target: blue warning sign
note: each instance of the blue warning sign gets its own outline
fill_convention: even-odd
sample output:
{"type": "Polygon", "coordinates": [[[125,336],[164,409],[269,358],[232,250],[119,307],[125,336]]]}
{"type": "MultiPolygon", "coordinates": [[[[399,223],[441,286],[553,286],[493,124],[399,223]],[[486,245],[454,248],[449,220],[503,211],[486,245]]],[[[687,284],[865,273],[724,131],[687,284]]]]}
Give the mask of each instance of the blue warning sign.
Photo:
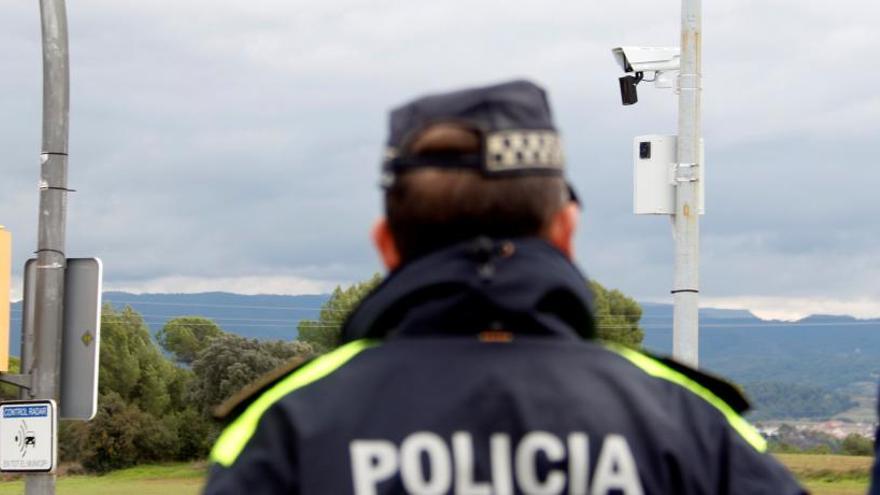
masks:
{"type": "Polygon", "coordinates": [[[44,405],[39,406],[29,406],[7,407],[3,409],[3,418],[17,418],[40,417],[45,417],[49,415],[48,406],[44,405]]]}

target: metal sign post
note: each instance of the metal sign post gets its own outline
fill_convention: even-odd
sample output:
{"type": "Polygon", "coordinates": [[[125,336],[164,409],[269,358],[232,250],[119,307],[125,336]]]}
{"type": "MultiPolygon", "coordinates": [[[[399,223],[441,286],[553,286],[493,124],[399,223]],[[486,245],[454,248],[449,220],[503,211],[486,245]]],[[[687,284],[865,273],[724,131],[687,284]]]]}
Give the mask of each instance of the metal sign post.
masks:
{"type": "MultiPolygon", "coordinates": [[[[31,398],[58,401],[59,395],[61,363],[60,358],[61,348],[66,257],[65,252],[65,234],[66,222],[69,106],[69,65],[67,19],[64,0],[40,0],[43,59],[43,117],[39,217],[36,274],[36,293],[34,313],[34,330],[32,335],[23,337],[23,369],[31,375],[32,385],[30,392],[31,398]]],[[[51,471],[43,474],[29,474],[26,479],[26,495],[54,495],[56,475],[51,471]]],[[[52,422],[57,431],[57,417],[52,417],[52,422]]]]}

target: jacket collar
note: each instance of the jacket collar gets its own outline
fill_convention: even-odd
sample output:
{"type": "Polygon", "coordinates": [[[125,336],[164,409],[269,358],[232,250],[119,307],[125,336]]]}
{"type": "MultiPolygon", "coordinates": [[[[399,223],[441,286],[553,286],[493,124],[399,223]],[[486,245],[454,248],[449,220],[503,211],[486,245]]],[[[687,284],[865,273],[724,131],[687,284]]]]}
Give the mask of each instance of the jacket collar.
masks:
{"type": "Polygon", "coordinates": [[[539,335],[590,338],[594,336],[594,323],[591,309],[592,299],[586,278],[560,251],[539,238],[524,238],[509,240],[494,240],[483,237],[434,252],[413,261],[392,272],[350,315],[342,329],[342,340],[346,342],[362,338],[382,338],[413,335],[474,335],[487,330],[501,330],[518,335],[539,335]]]}

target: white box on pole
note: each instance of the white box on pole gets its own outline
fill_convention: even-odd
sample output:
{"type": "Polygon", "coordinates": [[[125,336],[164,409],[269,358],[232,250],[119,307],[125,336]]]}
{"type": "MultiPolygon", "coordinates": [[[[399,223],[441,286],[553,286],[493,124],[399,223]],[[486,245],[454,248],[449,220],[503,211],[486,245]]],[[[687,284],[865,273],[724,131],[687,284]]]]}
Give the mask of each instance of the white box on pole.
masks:
{"type": "MultiPolygon", "coordinates": [[[[633,145],[634,177],[634,214],[660,214],[671,215],[675,213],[676,190],[675,171],[677,160],[677,136],[663,135],[644,135],[635,137],[633,145]]],[[[700,202],[698,210],[701,215],[705,213],[705,171],[704,148],[701,141],[699,176],[700,202]]]]}

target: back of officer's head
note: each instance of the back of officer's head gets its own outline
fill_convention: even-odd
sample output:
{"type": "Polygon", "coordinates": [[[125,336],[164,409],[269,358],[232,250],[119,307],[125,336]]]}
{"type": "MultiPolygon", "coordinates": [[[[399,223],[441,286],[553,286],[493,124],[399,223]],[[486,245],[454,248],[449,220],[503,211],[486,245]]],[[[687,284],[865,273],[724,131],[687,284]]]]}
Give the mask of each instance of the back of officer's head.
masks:
{"type": "MultiPolygon", "coordinates": [[[[567,189],[562,177],[546,176],[520,176],[488,178],[473,170],[424,167],[402,173],[385,192],[385,212],[389,228],[404,262],[450,244],[481,236],[504,238],[546,235],[553,216],[568,202],[567,189]]],[[[412,152],[416,157],[439,153],[448,154],[463,154],[477,152],[479,144],[477,137],[470,131],[457,126],[442,124],[425,130],[423,134],[414,140],[412,152]]]]}
{"type": "Polygon", "coordinates": [[[554,222],[571,201],[570,190],[551,154],[537,155],[559,145],[549,121],[549,113],[545,116],[540,111],[549,112],[543,90],[529,83],[515,82],[504,85],[426,97],[399,108],[393,113],[390,143],[391,157],[386,159],[385,212],[388,230],[403,263],[443,247],[480,236],[499,238],[539,236],[551,239],[554,222]],[[534,168],[516,167],[516,156],[510,155],[512,165],[506,168],[489,162],[502,155],[490,152],[505,143],[513,147],[510,152],[499,148],[499,153],[529,154],[522,163],[532,164],[534,168]],[[518,105],[530,110],[529,106],[538,107],[538,115],[517,115],[499,125],[499,115],[523,110],[518,105]],[[511,145],[510,140],[524,140],[525,146],[518,142],[511,145]],[[533,125],[525,130],[519,128],[524,125],[533,125]],[[495,136],[495,141],[487,140],[490,135],[495,136]]]}

